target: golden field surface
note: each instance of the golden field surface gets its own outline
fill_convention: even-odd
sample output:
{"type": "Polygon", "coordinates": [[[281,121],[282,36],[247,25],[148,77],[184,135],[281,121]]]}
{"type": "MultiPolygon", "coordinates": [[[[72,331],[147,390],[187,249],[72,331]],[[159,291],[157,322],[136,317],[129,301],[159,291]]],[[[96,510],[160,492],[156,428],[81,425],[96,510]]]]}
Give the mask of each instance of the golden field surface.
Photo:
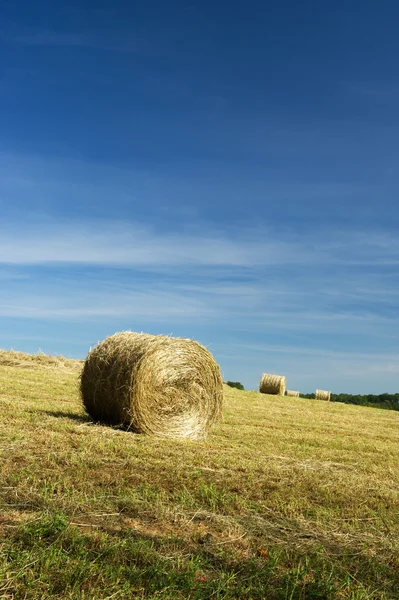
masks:
{"type": "Polygon", "coordinates": [[[281,600],[318,599],[399,599],[399,412],[297,398],[272,396],[225,387],[224,419],[203,442],[165,440],[93,423],[82,408],[79,393],[79,377],[83,362],[0,350],[0,599],[60,598],[115,599],[127,598],[198,599],[232,598],[281,600]]]}

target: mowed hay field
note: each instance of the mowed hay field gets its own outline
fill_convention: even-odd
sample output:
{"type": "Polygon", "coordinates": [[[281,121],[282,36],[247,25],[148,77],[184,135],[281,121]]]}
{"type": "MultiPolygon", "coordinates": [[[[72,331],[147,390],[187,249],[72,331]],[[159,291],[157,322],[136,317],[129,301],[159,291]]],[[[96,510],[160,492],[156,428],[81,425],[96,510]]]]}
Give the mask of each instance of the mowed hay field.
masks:
{"type": "Polygon", "coordinates": [[[225,388],[224,422],[216,426],[205,442],[176,441],[141,435],[91,423],[81,406],[77,387],[82,363],[40,355],[36,357],[0,351],[0,598],[83,598],[92,599],[121,598],[186,599],[238,598],[251,599],[398,599],[399,590],[399,413],[334,403],[268,395],[225,388]]]}

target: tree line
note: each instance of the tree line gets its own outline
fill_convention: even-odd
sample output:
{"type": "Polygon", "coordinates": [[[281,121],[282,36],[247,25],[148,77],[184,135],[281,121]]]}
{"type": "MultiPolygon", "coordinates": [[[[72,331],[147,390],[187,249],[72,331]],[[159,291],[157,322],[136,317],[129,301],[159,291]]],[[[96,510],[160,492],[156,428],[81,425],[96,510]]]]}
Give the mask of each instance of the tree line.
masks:
{"type": "MultiPolygon", "coordinates": [[[[386,393],[377,395],[373,394],[367,394],[363,395],[357,394],[344,394],[346,393],[335,394],[331,393],[330,401],[351,404],[381,408],[399,411],[399,393],[392,394],[386,393]]],[[[239,382],[227,381],[227,385],[240,390],[244,390],[244,386],[239,382]]],[[[306,394],[300,394],[301,397],[311,399],[315,399],[315,393],[310,393],[306,394]]]]}
{"type": "MultiPolygon", "coordinates": [[[[336,402],[343,402],[343,403],[382,408],[399,411],[399,393],[391,394],[385,393],[377,395],[373,394],[367,394],[363,395],[357,394],[344,394],[346,393],[335,394],[331,393],[331,401],[336,402]]],[[[301,397],[312,399],[315,399],[315,393],[309,394],[301,394],[301,397]]]]}

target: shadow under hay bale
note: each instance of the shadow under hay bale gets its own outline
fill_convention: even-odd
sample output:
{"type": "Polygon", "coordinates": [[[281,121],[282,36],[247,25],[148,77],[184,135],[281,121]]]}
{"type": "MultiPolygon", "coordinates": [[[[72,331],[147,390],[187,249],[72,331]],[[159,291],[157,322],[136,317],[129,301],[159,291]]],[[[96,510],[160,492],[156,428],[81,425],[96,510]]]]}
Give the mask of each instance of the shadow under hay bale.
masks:
{"type": "Polygon", "coordinates": [[[85,409],[94,420],[116,425],[123,424],[139,433],[148,433],[170,438],[188,438],[195,439],[204,437],[212,424],[220,418],[223,404],[223,386],[219,367],[207,349],[192,340],[130,332],[121,332],[107,338],[90,352],[85,362],[81,377],[81,394],[85,409]]]}
{"type": "Polygon", "coordinates": [[[287,396],[294,397],[298,397],[300,396],[300,392],[299,391],[287,390],[286,393],[287,396]]]}
{"type": "Polygon", "coordinates": [[[284,395],[286,387],[286,377],[277,375],[264,373],[261,378],[259,389],[260,393],[279,395],[284,395]]]}
{"type": "Polygon", "coordinates": [[[331,392],[323,390],[318,390],[317,388],[315,395],[315,399],[319,400],[330,401],[331,392]]]}

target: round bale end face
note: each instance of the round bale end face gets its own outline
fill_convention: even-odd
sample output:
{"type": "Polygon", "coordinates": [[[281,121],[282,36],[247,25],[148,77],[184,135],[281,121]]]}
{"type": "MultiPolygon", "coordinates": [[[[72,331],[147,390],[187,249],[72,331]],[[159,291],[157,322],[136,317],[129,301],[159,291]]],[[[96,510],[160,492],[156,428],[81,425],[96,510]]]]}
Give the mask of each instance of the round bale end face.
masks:
{"type": "Polygon", "coordinates": [[[317,389],[315,395],[315,399],[320,400],[326,401],[330,401],[331,394],[330,392],[325,390],[321,390],[317,389]]]}
{"type": "Polygon", "coordinates": [[[264,373],[261,378],[259,389],[260,392],[266,394],[280,395],[284,395],[286,387],[286,377],[277,375],[264,373]]]}
{"type": "Polygon", "coordinates": [[[163,437],[196,439],[205,437],[209,429],[221,416],[223,400],[223,385],[219,367],[209,352],[196,341],[128,332],[123,332],[106,339],[90,353],[86,362],[95,364],[83,369],[81,383],[82,399],[87,412],[96,420],[114,424],[123,423],[136,432],[153,434],[163,437]]]}
{"type": "Polygon", "coordinates": [[[140,366],[139,387],[136,388],[136,396],[134,421],[139,424],[141,431],[169,437],[185,437],[194,439],[203,437],[212,425],[221,415],[223,399],[223,385],[219,367],[205,348],[195,341],[165,337],[144,356],[140,366]]]}

